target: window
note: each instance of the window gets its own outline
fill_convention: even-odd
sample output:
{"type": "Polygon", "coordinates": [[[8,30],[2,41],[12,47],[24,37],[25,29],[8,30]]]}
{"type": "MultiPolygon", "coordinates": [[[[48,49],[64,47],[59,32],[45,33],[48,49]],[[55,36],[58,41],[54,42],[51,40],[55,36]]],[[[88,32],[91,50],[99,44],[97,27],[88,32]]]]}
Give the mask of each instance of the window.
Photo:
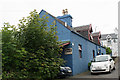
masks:
{"type": "Polygon", "coordinates": [[[112,40],[115,42],[113,43],[116,43],[116,39],[112,40]]]}
{"type": "Polygon", "coordinates": [[[78,47],[80,58],[82,58],[82,47],[79,43],[78,46],[78,47]]]}
{"type": "Polygon", "coordinates": [[[108,56],[97,56],[95,59],[96,62],[104,61],[108,61],[108,56]]]}
{"type": "Polygon", "coordinates": [[[109,37],[107,41],[109,45],[110,43],[111,45],[111,39],[109,37]]]}
{"type": "Polygon", "coordinates": [[[67,22],[65,22],[65,26],[67,27],[67,22]]]}
{"type": "Polygon", "coordinates": [[[93,58],[95,58],[95,51],[93,49],[93,58]]]}

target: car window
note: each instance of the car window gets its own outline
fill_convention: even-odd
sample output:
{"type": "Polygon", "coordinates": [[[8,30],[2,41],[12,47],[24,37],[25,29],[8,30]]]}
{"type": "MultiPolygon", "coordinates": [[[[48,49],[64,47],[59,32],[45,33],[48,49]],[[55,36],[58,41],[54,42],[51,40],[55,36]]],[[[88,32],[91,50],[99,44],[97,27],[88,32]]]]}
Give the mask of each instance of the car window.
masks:
{"type": "Polygon", "coordinates": [[[107,61],[108,61],[108,56],[99,56],[95,58],[95,62],[107,61]]]}

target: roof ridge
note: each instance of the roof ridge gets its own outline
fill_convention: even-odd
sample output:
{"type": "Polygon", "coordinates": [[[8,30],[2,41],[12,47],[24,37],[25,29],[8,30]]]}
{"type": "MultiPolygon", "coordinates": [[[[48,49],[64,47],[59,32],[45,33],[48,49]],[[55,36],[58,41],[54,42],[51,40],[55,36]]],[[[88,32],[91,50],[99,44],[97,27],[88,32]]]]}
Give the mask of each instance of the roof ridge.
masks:
{"type": "Polygon", "coordinates": [[[85,25],[74,27],[75,28],[87,26],[90,26],[90,24],[86,25],[85,25]]]}
{"type": "Polygon", "coordinates": [[[101,34],[104,35],[109,35],[113,34],[117,35],[114,33],[110,33],[108,34],[101,34]]]}

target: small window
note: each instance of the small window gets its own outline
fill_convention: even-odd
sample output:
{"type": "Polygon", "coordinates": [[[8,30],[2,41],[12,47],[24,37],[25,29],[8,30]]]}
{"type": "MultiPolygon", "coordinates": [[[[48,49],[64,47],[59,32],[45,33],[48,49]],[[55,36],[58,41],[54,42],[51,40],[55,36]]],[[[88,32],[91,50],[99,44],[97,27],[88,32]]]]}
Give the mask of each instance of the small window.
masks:
{"type": "Polygon", "coordinates": [[[111,39],[109,37],[107,41],[109,45],[110,43],[111,45],[111,39]]]}
{"type": "Polygon", "coordinates": [[[65,22],[65,26],[67,27],[67,22],[65,22]]]}
{"type": "Polygon", "coordinates": [[[80,58],[82,58],[82,47],[79,43],[78,47],[80,58]]]}

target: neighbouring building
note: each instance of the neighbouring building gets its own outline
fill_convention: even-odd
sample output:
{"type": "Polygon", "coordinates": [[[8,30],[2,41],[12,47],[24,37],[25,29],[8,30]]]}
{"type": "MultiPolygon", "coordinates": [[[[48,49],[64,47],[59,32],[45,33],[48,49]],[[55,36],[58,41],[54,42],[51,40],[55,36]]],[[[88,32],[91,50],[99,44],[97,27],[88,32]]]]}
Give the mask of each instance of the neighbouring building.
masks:
{"type": "Polygon", "coordinates": [[[86,27],[82,27],[82,31],[79,26],[78,29],[72,26],[72,16],[66,12],[68,12],[69,11],[65,10],[64,9],[63,16],[60,16],[56,17],[52,15],[44,10],[41,10],[40,14],[39,12],[40,17],[46,16],[49,17],[48,20],[47,25],[48,27],[54,23],[55,23],[55,26],[57,26],[57,33],[58,31],[57,35],[59,39],[57,40],[62,41],[63,49],[63,53],[61,57],[66,61],[65,65],[71,67],[72,71],[73,71],[72,75],[74,75],[84,72],[88,70],[88,63],[97,55],[106,54],[106,52],[105,48],[101,46],[102,45],[96,43],[91,39],[94,39],[90,36],[92,36],[91,32],[94,30],[92,30],[92,26],[91,24],[86,27]],[[85,33],[84,31],[85,29],[85,33]]]}
{"type": "Polygon", "coordinates": [[[101,40],[100,40],[102,45],[108,47],[112,50],[112,56],[115,57],[113,56],[118,56],[118,35],[114,33],[110,33],[112,34],[102,34],[101,36],[101,40]]]}

